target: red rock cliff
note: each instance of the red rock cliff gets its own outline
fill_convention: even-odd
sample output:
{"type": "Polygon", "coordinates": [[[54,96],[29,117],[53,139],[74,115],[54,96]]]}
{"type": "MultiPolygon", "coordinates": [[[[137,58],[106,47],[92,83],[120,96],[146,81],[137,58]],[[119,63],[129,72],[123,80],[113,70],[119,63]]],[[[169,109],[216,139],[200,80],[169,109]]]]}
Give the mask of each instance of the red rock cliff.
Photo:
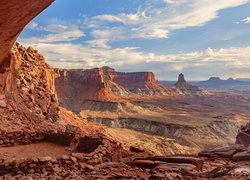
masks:
{"type": "Polygon", "coordinates": [[[18,36],[25,26],[36,16],[53,2],[55,0],[1,0],[0,3],[0,58],[0,65],[2,65],[8,58],[11,49],[18,36]]]}
{"type": "MultiPolygon", "coordinates": [[[[97,68],[86,70],[56,70],[59,76],[56,81],[57,83],[57,87],[61,86],[62,87],[70,81],[72,86],[77,86],[79,89],[79,86],[84,87],[88,87],[103,88],[110,92],[109,95],[113,93],[120,95],[130,93],[140,93],[149,94],[154,93],[151,91],[157,90],[161,90],[163,91],[167,89],[167,87],[163,86],[155,79],[155,75],[151,72],[137,72],[129,73],[117,72],[113,69],[108,67],[104,67],[102,68],[97,68]]],[[[64,92],[65,88],[59,88],[63,90],[64,92]]],[[[60,92],[61,90],[59,90],[59,94],[60,92]]]]}
{"type": "Polygon", "coordinates": [[[12,47],[16,40],[18,36],[25,26],[36,16],[53,2],[53,0],[1,0],[0,3],[0,94],[7,92],[13,91],[15,89],[15,85],[13,84],[14,80],[14,69],[15,63],[13,57],[10,52],[12,47]]]}

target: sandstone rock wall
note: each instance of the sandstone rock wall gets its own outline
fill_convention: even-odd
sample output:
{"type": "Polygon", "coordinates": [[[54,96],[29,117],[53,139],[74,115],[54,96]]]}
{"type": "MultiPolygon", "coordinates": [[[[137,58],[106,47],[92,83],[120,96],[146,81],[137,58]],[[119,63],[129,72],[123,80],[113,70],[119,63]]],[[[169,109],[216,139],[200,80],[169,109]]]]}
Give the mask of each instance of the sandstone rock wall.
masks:
{"type": "MultiPolygon", "coordinates": [[[[155,78],[154,74],[151,72],[125,73],[121,72],[117,72],[113,69],[108,67],[101,68],[97,68],[86,70],[59,70],[55,70],[59,76],[56,80],[56,86],[59,87],[63,86],[63,83],[67,82],[67,85],[69,82],[73,86],[77,84],[86,87],[96,87],[103,88],[111,94],[120,95],[118,96],[128,95],[129,93],[144,94],[154,94],[156,93],[161,94],[165,94],[168,92],[172,92],[177,91],[172,88],[160,85],[160,84],[155,78]]],[[[60,95],[60,90],[58,90],[58,91],[60,95]]]]}
{"type": "Polygon", "coordinates": [[[13,53],[17,55],[15,61],[17,62],[15,69],[17,79],[16,82],[18,90],[18,93],[22,95],[24,99],[30,100],[27,105],[31,110],[34,109],[33,112],[42,117],[56,121],[58,117],[58,108],[57,94],[55,88],[55,76],[54,71],[45,61],[44,57],[38,53],[38,51],[30,47],[26,48],[18,44],[13,47],[13,53]]]}
{"type": "Polygon", "coordinates": [[[9,61],[10,59],[10,51],[16,39],[25,26],[36,16],[53,2],[53,0],[24,0],[20,1],[14,0],[1,0],[0,3],[0,58],[0,66],[2,66],[5,61],[9,61]]]}
{"type": "Polygon", "coordinates": [[[45,142],[50,142],[63,145],[66,146],[70,146],[70,145],[75,137],[75,134],[66,132],[62,132],[44,131],[20,131],[8,132],[0,131],[0,148],[3,147],[7,147],[21,145],[25,145],[34,143],[45,142]]]}
{"type": "Polygon", "coordinates": [[[15,76],[15,70],[14,72],[15,67],[15,63],[13,55],[9,55],[7,59],[0,67],[0,94],[5,94],[5,92],[14,92],[16,91],[15,76]]]}
{"type": "MultiPolygon", "coordinates": [[[[26,48],[17,43],[13,47],[11,53],[11,59],[10,64],[7,65],[12,67],[10,68],[6,68],[4,73],[0,74],[0,78],[1,82],[0,87],[0,130],[4,129],[7,131],[26,129],[45,129],[53,126],[56,130],[59,126],[52,123],[57,121],[59,117],[59,110],[56,90],[55,89],[55,76],[54,71],[45,61],[44,57],[31,47],[26,48]]],[[[9,61],[5,61],[5,64],[9,61]]]]}
{"type": "Polygon", "coordinates": [[[15,69],[16,63],[16,59],[18,59],[18,55],[10,52],[18,36],[25,26],[36,16],[53,2],[53,0],[24,0],[20,1],[14,0],[1,0],[0,3],[0,96],[7,97],[1,99],[0,106],[3,108],[7,107],[8,103],[8,99],[10,102],[10,99],[16,101],[17,97],[16,77],[16,73],[15,69]]]}

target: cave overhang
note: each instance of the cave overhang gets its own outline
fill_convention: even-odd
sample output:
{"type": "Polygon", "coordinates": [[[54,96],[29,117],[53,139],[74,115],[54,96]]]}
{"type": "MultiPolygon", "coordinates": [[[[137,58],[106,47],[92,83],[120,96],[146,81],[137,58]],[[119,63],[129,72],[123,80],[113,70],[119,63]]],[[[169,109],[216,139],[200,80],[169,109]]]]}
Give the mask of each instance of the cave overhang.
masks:
{"type": "Polygon", "coordinates": [[[7,61],[9,61],[11,49],[17,38],[22,31],[28,23],[45,9],[49,6],[51,5],[54,0],[1,0],[0,3],[0,68],[7,61]]]}

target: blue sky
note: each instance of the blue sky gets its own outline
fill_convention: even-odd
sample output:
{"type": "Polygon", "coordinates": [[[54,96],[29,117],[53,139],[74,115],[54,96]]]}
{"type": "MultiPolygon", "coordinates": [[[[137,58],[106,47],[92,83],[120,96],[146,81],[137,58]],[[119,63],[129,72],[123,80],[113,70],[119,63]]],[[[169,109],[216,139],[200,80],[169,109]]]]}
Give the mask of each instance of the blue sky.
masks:
{"type": "Polygon", "coordinates": [[[46,58],[48,63],[54,67],[69,68],[88,68],[99,67],[107,65],[114,68],[119,71],[152,71],[156,73],[158,79],[163,79],[174,80],[180,72],[185,73],[187,79],[194,80],[208,79],[211,76],[219,76],[223,78],[234,77],[250,77],[250,0],[136,0],[56,0],[53,4],[29,24],[20,36],[19,41],[26,46],[32,46],[38,49],[46,58]]]}

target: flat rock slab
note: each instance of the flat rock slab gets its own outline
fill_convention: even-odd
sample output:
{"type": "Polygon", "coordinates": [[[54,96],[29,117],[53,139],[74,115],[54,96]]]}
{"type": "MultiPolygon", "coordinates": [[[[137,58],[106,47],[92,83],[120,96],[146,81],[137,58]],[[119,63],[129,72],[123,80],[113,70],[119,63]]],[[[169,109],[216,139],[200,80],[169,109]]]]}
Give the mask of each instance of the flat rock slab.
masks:
{"type": "Polygon", "coordinates": [[[235,154],[232,159],[234,160],[232,161],[250,161],[250,152],[246,151],[247,152],[243,152],[237,153],[235,154]]]}
{"type": "Polygon", "coordinates": [[[67,147],[51,143],[43,142],[41,143],[33,144],[8,147],[0,148],[0,159],[9,160],[14,160],[12,159],[18,160],[32,158],[36,158],[41,157],[41,160],[47,161],[49,157],[49,159],[54,158],[58,158],[62,156],[63,155],[68,155],[72,152],[69,151],[69,147],[67,147]]]}

